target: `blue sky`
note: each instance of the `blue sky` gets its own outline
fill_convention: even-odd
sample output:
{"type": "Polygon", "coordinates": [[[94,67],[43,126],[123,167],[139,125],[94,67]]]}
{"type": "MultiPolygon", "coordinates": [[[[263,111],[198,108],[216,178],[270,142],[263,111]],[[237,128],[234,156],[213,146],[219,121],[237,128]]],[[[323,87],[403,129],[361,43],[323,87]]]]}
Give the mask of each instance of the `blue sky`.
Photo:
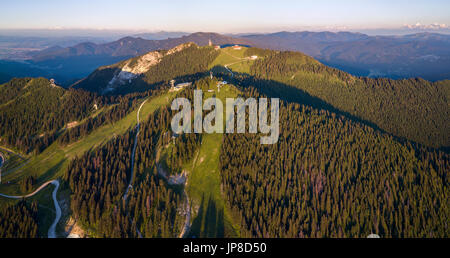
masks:
{"type": "Polygon", "coordinates": [[[193,0],[189,1],[171,0],[148,1],[140,0],[63,0],[15,0],[13,1],[0,1],[0,29],[21,29],[26,28],[53,29],[60,28],[145,30],[152,31],[160,30],[179,31],[254,32],[265,32],[281,30],[299,30],[304,29],[317,30],[355,30],[385,28],[397,28],[407,25],[422,24],[418,26],[427,26],[434,23],[450,25],[450,0],[375,0],[342,0],[338,1],[328,0],[303,1],[285,0],[272,1],[260,0],[245,0],[211,1],[193,0]]]}

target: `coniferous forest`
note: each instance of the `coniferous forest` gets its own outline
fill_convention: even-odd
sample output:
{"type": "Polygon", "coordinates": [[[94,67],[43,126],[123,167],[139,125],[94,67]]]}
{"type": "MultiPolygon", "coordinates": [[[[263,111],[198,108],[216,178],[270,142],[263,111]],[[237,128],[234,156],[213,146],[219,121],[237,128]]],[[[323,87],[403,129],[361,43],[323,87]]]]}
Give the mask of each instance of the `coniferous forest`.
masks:
{"type": "Polygon", "coordinates": [[[24,201],[20,201],[16,204],[12,205],[8,205],[0,209],[0,238],[33,238],[38,237],[38,210],[36,201],[29,205],[24,201]]]}
{"type": "MultiPolygon", "coordinates": [[[[0,106],[0,126],[1,144],[9,146],[13,146],[21,151],[25,153],[34,152],[40,152],[51,144],[57,137],[60,130],[70,122],[80,120],[86,117],[93,109],[93,105],[96,104],[98,99],[94,93],[80,90],[67,90],[51,84],[49,80],[42,78],[25,78],[21,79],[14,79],[7,83],[0,86],[1,105],[0,106]]],[[[97,105],[102,105],[99,101],[97,105]]]]}
{"type": "Polygon", "coordinates": [[[260,145],[258,135],[225,135],[220,161],[222,172],[222,181],[229,204],[241,226],[241,234],[246,237],[364,237],[374,232],[385,237],[445,237],[449,235],[447,224],[449,213],[448,202],[449,198],[448,179],[449,155],[439,151],[429,151],[410,142],[403,144],[396,142],[393,137],[381,133],[367,126],[353,122],[340,115],[326,111],[314,109],[304,105],[283,103],[280,112],[280,122],[281,134],[278,144],[267,146],[260,145]]]}

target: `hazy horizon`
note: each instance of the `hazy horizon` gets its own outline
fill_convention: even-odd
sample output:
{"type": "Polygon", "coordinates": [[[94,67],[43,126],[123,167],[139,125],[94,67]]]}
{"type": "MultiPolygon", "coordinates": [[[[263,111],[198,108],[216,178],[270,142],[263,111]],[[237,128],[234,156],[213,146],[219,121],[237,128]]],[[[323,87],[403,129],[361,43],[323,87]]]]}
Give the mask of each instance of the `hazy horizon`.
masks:
{"type": "Polygon", "coordinates": [[[111,34],[165,31],[200,32],[215,32],[225,34],[260,33],[268,33],[280,31],[348,31],[365,33],[371,35],[405,34],[425,31],[449,34],[450,17],[448,13],[450,2],[442,0],[420,1],[390,1],[384,0],[373,2],[349,0],[339,1],[324,0],[311,2],[297,1],[236,1],[216,2],[200,0],[186,2],[177,0],[164,2],[132,0],[125,4],[120,1],[86,1],[58,1],[46,0],[40,1],[21,0],[2,4],[0,23],[0,32],[29,31],[45,31],[55,33],[65,31],[93,32],[111,34]]]}
{"type": "Polygon", "coordinates": [[[404,35],[420,33],[429,33],[450,34],[450,29],[443,30],[421,29],[408,29],[404,28],[388,29],[381,28],[377,29],[345,30],[319,29],[298,28],[300,29],[284,29],[265,31],[228,32],[210,31],[202,31],[162,30],[125,30],[103,29],[0,29],[0,36],[23,37],[62,38],[65,37],[106,38],[119,38],[129,36],[135,36],[139,34],[152,33],[182,33],[189,34],[201,32],[204,33],[215,33],[233,36],[240,35],[263,34],[267,34],[281,32],[303,32],[307,31],[312,32],[332,32],[336,33],[343,32],[359,33],[366,34],[370,36],[385,36],[404,35]]]}

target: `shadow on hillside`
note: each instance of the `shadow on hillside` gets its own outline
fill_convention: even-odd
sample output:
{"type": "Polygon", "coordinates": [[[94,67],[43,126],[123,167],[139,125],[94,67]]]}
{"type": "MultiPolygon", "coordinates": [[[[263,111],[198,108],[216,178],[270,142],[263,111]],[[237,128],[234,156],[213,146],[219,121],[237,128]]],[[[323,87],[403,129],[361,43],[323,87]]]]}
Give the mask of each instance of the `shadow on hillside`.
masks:
{"type": "MultiPolygon", "coordinates": [[[[46,172],[41,175],[39,175],[39,180],[37,184],[38,185],[40,185],[54,178],[55,178],[56,173],[62,168],[66,160],[66,158],[63,159],[58,162],[58,163],[47,170],[46,171],[46,172]]],[[[32,172],[37,174],[40,172],[38,171],[34,171],[32,172]]]]}
{"type": "MultiPolygon", "coordinates": [[[[443,146],[439,148],[435,148],[427,146],[407,138],[398,136],[386,131],[373,122],[366,120],[339,109],[319,98],[311,95],[303,90],[287,84],[272,80],[262,79],[256,78],[251,75],[244,73],[238,73],[234,72],[233,76],[223,67],[217,66],[212,69],[217,77],[244,88],[253,87],[257,89],[259,93],[270,98],[278,98],[289,103],[296,103],[305,105],[315,109],[324,110],[331,112],[344,117],[354,122],[360,123],[370,127],[382,133],[388,134],[401,143],[409,142],[416,147],[422,147],[427,150],[437,150],[450,153],[450,146],[443,146]]],[[[377,110],[374,110],[374,112],[381,112],[377,110]]]]}
{"type": "Polygon", "coordinates": [[[201,202],[197,215],[193,221],[188,237],[191,238],[224,238],[224,210],[217,207],[215,200],[211,197],[209,197],[207,203],[203,195],[201,202]]]}
{"type": "Polygon", "coordinates": [[[296,103],[305,105],[316,109],[329,111],[345,117],[353,121],[361,123],[385,133],[387,133],[372,122],[362,119],[342,110],[336,108],[330,104],[319,98],[311,95],[303,90],[277,81],[256,78],[248,74],[235,72],[233,77],[222,67],[218,66],[213,68],[213,71],[218,72],[215,76],[234,84],[244,88],[253,87],[257,89],[259,93],[270,98],[278,98],[289,103],[296,103]]]}

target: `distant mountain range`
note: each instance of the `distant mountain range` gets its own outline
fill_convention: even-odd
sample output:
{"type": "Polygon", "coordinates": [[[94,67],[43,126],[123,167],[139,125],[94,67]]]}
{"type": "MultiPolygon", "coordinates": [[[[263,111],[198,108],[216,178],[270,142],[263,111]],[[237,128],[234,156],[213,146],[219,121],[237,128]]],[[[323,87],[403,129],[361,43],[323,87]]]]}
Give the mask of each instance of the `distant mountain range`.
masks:
{"type": "Polygon", "coordinates": [[[200,46],[208,45],[210,39],[215,44],[253,44],[249,40],[229,37],[215,33],[202,33],[200,32],[177,38],[171,38],[163,40],[148,40],[138,37],[126,37],[110,43],[100,44],[89,43],[89,42],[78,44],[72,47],[68,47],[64,48],[60,47],[53,47],[42,51],[38,51],[31,54],[33,62],[40,62],[60,58],[67,58],[77,56],[101,56],[124,57],[131,57],[141,55],[154,50],[170,49],[178,45],[189,42],[193,42],[200,46]]]}
{"type": "Polygon", "coordinates": [[[83,78],[100,66],[108,65],[156,50],[169,49],[184,43],[193,42],[200,46],[208,45],[210,39],[215,45],[234,44],[240,44],[276,50],[287,50],[300,51],[317,59],[325,64],[345,71],[358,76],[401,78],[421,77],[432,81],[450,78],[450,35],[427,33],[421,33],[403,36],[370,36],[361,33],[343,32],[282,32],[267,34],[261,34],[226,36],[221,34],[200,32],[187,35],[183,32],[159,32],[134,35],[140,37],[127,37],[108,43],[98,43],[86,42],[67,47],[61,46],[54,46],[43,50],[27,52],[29,59],[19,64],[10,64],[14,61],[0,62],[0,68],[2,72],[0,83],[8,80],[13,77],[23,76],[26,71],[34,71],[28,76],[36,76],[36,72],[42,71],[42,76],[55,78],[60,84],[67,86],[78,80],[83,78]]]}
{"type": "Polygon", "coordinates": [[[158,32],[144,33],[139,33],[131,36],[136,37],[138,37],[149,40],[163,40],[171,38],[178,38],[180,37],[189,35],[191,33],[183,32],[173,32],[162,31],[158,32]]]}
{"type": "Polygon", "coordinates": [[[299,51],[311,56],[326,64],[360,76],[399,78],[421,77],[430,80],[450,79],[450,35],[430,33],[421,33],[402,36],[370,36],[360,33],[340,32],[336,33],[330,32],[279,32],[270,34],[244,35],[240,37],[249,40],[256,46],[273,49],[299,51]]]}

